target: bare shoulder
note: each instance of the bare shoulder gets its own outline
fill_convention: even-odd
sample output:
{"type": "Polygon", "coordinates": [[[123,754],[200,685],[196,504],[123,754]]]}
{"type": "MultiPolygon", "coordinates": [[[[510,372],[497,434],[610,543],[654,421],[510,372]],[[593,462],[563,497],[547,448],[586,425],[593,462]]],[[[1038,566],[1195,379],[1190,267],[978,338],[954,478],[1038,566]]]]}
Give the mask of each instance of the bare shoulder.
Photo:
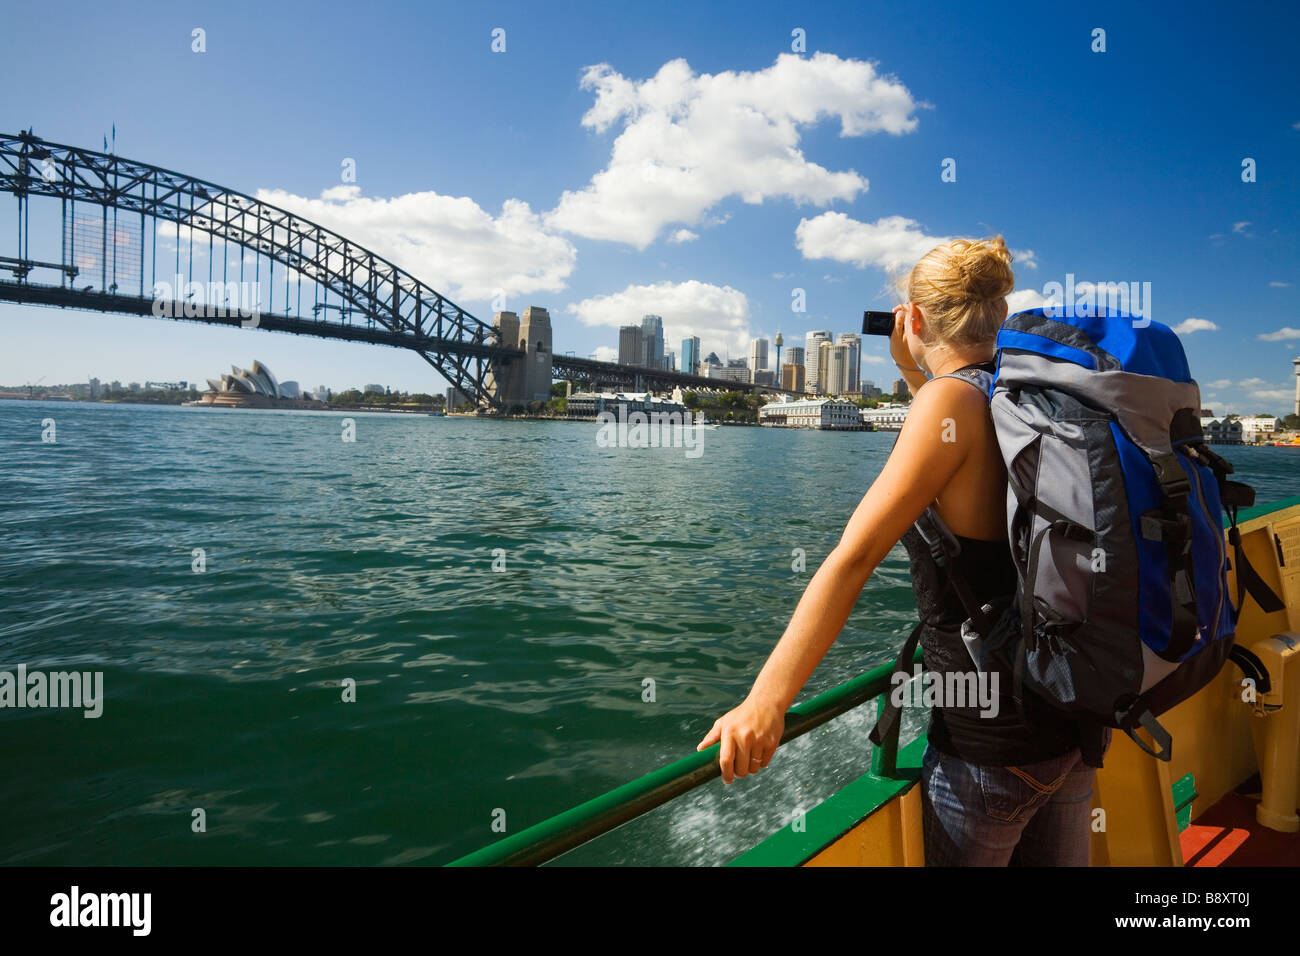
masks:
{"type": "Polygon", "coordinates": [[[981,390],[967,382],[952,378],[938,378],[928,382],[918,390],[908,414],[908,419],[915,415],[924,420],[950,418],[960,422],[982,420],[987,417],[988,400],[981,390]]]}

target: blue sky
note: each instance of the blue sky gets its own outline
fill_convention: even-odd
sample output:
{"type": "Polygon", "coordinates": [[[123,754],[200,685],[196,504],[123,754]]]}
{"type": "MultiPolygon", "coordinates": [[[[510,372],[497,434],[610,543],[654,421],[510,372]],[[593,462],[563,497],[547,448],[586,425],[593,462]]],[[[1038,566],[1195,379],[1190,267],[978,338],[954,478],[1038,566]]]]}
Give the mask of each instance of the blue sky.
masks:
{"type": "MultiPolygon", "coordinates": [[[[498,289],[510,309],[544,305],[553,317],[556,351],[606,355],[617,345],[617,328],[649,311],[663,315],[668,348],[697,333],[705,350],[742,357],[749,337],[782,333],[791,345],[811,330],[855,331],[863,308],[888,308],[886,266],[909,263],[942,237],[1002,234],[1017,253],[1015,306],[1036,303],[1049,282],[1151,282],[1151,318],[1179,328],[1206,405],[1219,412],[1290,411],[1299,334],[1300,109],[1293,45],[1300,17],[1292,4],[1222,12],[1196,4],[1071,6],[843,3],[792,9],[788,4],[323,4],[137,4],[129,16],[100,3],[10,7],[0,39],[0,81],[20,94],[0,103],[0,130],[96,148],[115,122],[118,154],[187,173],[294,208],[389,256],[486,321],[498,289]],[[341,181],[343,160],[356,160],[356,183],[341,181]],[[1243,159],[1255,160],[1256,182],[1242,182],[1243,159]],[[946,158],[956,160],[956,182],[940,180],[946,158]],[[792,312],[793,290],[804,289],[807,311],[792,312]],[[1105,52],[1092,52],[1094,28],[1105,29],[1105,52]],[[194,29],[205,30],[206,52],[192,52],[194,29]],[[505,52],[491,50],[496,28],[504,29],[505,52]]],[[[259,357],[282,378],[340,388],[371,382],[432,392],[446,385],[421,359],[404,351],[148,319],[0,305],[0,383],[204,378],[259,357]]],[[[880,342],[864,342],[863,377],[885,383],[896,377],[880,342]]],[[[0,255],[12,255],[12,211],[3,218],[0,255]]]]}

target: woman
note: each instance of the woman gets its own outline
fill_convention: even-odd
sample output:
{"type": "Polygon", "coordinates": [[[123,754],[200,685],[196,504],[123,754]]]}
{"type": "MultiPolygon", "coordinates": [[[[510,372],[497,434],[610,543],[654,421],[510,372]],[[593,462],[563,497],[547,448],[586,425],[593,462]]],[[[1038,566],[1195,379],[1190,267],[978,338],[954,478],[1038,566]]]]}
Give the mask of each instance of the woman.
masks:
{"type": "MultiPolygon", "coordinates": [[[[910,556],[926,671],[975,671],[959,631],[967,615],[913,524],[930,505],[962,546],[955,564],[981,602],[1013,594],[1017,578],[1007,541],[1005,507],[1006,477],[985,394],[970,377],[952,374],[978,366],[992,373],[996,334],[1007,313],[1006,297],[1014,287],[1011,257],[1001,236],[988,240],[955,240],[932,249],[898,284],[907,302],[895,308],[896,322],[889,350],[915,398],[888,461],[850,519],[840,541],[810,581],[786,631],[759,674],[746,701],[717,720],[696,750],[721,742],[719,761],[724,784],[766,768],[782,738],[786,711],[842,629],[869,575],[900,539],[910,556]]],[[[1087,865],[1093,768],[1083,763],[1077,728],[1036,698],[1026,695],[1022,718],[1009,694],[1013,682],[1004,670],[986,684],[1000,692],[997,708],[934,706],[922,768],[924,838],[926,865],[1087,865]]]]}

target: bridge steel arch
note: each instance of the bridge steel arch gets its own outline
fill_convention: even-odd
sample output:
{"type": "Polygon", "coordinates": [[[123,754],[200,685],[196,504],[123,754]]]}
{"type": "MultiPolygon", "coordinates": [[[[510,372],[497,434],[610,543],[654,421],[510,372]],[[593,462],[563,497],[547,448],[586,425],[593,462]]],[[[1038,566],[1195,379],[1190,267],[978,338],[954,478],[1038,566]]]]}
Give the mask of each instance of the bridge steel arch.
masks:
{"type": "Polygon", "coordinates": [[[27,273],[35,266],[54,266],[29,259],[28,196],[59,198],[66,202],[86,202],[137,214],[176,224],[179,235],[184,228],[216,237],[274,260],[336,294],[351,310],[368,318],[368,328],[354,327],[341,313],[338,321],[308,321],[267,316],[261,328],[393,345],[414,350],[467,397],[499,409],[491,368],[517,360],[525,353],[500,341],[499,332],[390,261],[327,228],[281,208],[211,182],[115,155],[46,141],[30,133],[0,134],[0,190],[15,195],[19,201],[18,258],[0,257],[0,268],[8,268],[19,281],[4,283],[3,297],[17,301],[113,311],[142,313],[143,287],[140,299],[103,292],[81,294],[66,285],[76,271],[63,262],[63,288],[28,284],[27,273]]]}

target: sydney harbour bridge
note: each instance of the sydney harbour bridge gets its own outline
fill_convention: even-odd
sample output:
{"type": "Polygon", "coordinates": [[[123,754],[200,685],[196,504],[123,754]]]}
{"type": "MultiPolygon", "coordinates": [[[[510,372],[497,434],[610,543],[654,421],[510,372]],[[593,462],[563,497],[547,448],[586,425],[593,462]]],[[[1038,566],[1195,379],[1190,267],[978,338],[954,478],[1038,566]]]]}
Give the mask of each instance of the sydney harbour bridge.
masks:
{"type": "Polygon", "coordinates": [[[220,324],[403,348],[415,352],[481,409],[499,412],[549,397],[552,380],[567,380],[592,388],[663,391],[675,388],[780,392],[779,388],[600,361],[554,352],[547,311],[529,307],[522,317],[503,310],[487,324],[388,260],[329,229],[293,213],[217,184],[116,155],[48,142],[28,133],[0,135],[0,189],[17,197],[17,245],[13,255],[0,254],[0,301],[220,324]]]}

